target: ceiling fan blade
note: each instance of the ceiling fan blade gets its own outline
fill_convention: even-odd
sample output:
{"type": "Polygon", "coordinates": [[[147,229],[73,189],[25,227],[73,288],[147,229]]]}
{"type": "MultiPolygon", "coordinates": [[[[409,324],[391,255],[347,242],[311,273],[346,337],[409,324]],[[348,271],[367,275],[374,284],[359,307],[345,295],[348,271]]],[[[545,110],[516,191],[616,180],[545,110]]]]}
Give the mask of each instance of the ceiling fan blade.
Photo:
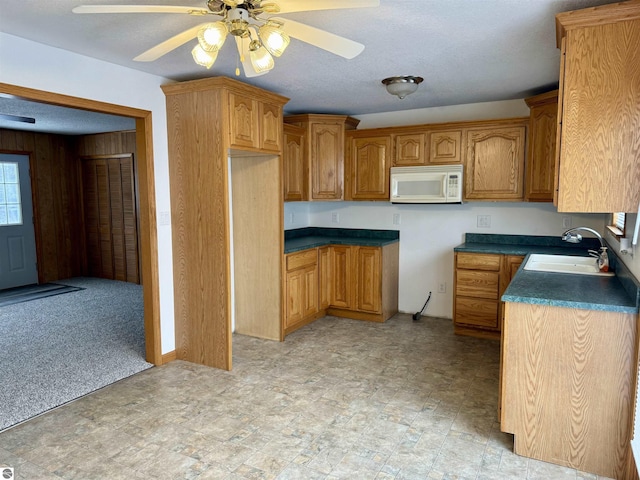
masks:
{"type": "Polygon", "coordinates": [[[206,15],[212,13],[208,9],[202,8],[179,6],[138,5],[81,5],[72,9],[72,13],[85,14],[114,13],[182,13],[194,15],[206,15]]]}
{"type": "Polygon", "coordinates": [[[179,47],[189,41],[197,37],[198,32],[203,24],[199,24],[182,32],[155,46],[139,55],[133,59],[134,61],[147,62],[155,61],[162,56],[179,47]]]}
{"type": "Polygon", "coordinates": [[[275,18],[273,19],[282,22],[284,31],[290,36],[330,52],[348,59],[352,59],[361,53],[366,48],[362,44],[326,31],[284,18],[275,18]]]}
{"type": "Polygon", "coordinates": [[[251,40],[247,37],[243,38],[236,36],[235,38],[239,57],[241,61],[245,76],[249,78],[260,76],[269,72],[267,71],[258,73],[254,69],[251,63],[249,53],[249,44],[251,40]]]}
{"type": "Polygon", "coordinates": [[[376,7],[380,4],[379,0],[277,0],[277,3],[280,8],[280,13],[288,13],[321,10],[358,8],[376,7]]]}

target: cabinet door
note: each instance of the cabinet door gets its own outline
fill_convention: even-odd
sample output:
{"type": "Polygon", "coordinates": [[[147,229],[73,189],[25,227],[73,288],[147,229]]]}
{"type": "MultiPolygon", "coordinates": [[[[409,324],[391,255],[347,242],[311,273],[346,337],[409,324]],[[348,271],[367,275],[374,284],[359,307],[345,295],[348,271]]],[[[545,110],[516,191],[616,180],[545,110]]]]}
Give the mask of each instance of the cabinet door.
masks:
{"type": "Polygon", "coordinates": [[[462,162],[462,130],[452,130],[450,131],[434,131],[429,134],[429,158],[428,162],[431,164],[458,164],[462,162]]]}
{"type": "Polygon", "coordinates": [[[308,317],[318,312],[318,298],[319,294],[318,287],[318,270],[317,265],[305,267],[303,275],[304,275],[304,294],[303,317],[308,317]]]}
{"type": "Polygon", "coordinates": [[[304,144],[304,129],[290,125],[284,125],[284,144],[283,149],[284,201],[302,201],[308,199],[305,180],[306,176],[305,171],[304,144]]]}
{"type": "Polygon", "coordinates": [[[456,310],[455,323],[485,328],[498,329],[499,307],[499,302],[480,298],[456,297],[455,312],[456,310]]]}
{"type": "Polygon", "coordinates": [[[389,200],[389,176],[391,144],[391,136],[378,136],[380,137],[356,138],[352,139],[350,151],[348,186],[351,200],[389,200]]]}
{"type": "Polygon", "coordinates": [[[523,187],[526,127],[513,127],[500,127],[473,129],[467,130],[466,185],[465,197],[470,200],[523,200],[523,187]]]}
{"type": "Polygon", "coordinates": [[[289,327],[301,321],[304,317],[306,299],[305,278],[305,269],[299,269],[286,273],[286,295],[285,328],[289,327]]]}
{"type": "Polygon", "coordinates": [[[339,246],[335,245],[330,247],[331,261],[331,271],[332,275],[331,282],[331,305],[335,307],[349,309],[353,308],[353,290],[354,282],[352,263],[352,247],[348,246],[339,246]]]}
{"type": "Polygon", "coordinates": [[[310,128],[311,136],[310,143],[311,183],[311,200],[340,200],[343,196],[344,130],[344,124],[336,124],[313,123],[310,128]]]}
{"type": "Polygon", "coordinates": [[[499,292],[499,278],[500,276],[498,272],[493,272],[466,270],[456,270],[456,295],[461,296],[473,297],[497,300],[499,292]]]}
{"type": "Polygon", "coordinates": [[[528,137],[528,151],[525,182],[525,200],[530,201],[542,201],[549,202],[553,201],[554,179],[554,168],[556,145],[557,114],[558,110],[557,90],[548,94],[542,94],[549,98],[538,104],[535,97],[526,100],[530,107],[530,119],[528,137]]]}
{"type": "Polygon", "coordinates": [[[282,110],[279,106],[263,103],[259,103],[260,137],[260,149],[275,152],[281,152],[282,146],[281,142],[283,134],[282,130],[283,126],[282,110]]]}
{"type": "Polygon", "coordinates": [[[332,278],[331,267],[330,251],[329,247],[322,247],[318,249],[318,261],[319,295],[319,309],[323,310],[328,308],[331,302],[331,276],[332,278]]]}
{"type": "Polygon", "coordinates": [[[640,134],[639,122],[640,88],[640,73],[638,69],[638,46],[640,42],[640,25],[636,7],[635,19],[626,21],[621,13],[617,22],[567,30],[564,63],[564,78],[560,80],[563,87],[559,169],[558,212],[636,212],[640,198],[640,165],[639,156],[640,134]]]}
{"type": "Polygon", "coordinates": [[[394,166],[416,166],[426,164],[427,158],[425,149],[426,139],[426,133],[415,133],[413,134],[403,134],[394,136],[395,151],[394,160],[394,166]]]}
{"type": "Polygon", "coordinates": [[[381,313],[381,296],[382,298],[381,286],[382,260],[381,249],[376,247],[358,247],[357,250],[357,309],[361,311],[373,313],[381,313]]]}
{"type": "Polygon", "coordinates": [[[230,115],[230,142],[232,147],[240,147],[259,148],[259,130],[258,107],[258,102],[250,98],[229,93],[230,115]]]}

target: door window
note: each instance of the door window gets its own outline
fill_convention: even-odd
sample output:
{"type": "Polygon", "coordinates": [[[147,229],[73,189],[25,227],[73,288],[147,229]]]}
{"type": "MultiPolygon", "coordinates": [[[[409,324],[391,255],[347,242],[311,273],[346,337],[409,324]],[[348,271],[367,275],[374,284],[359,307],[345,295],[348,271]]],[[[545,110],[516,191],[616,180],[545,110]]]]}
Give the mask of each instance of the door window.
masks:
{"type": "Polygon", "coordinates": [[[0,162],[0,226],[21,225],[23,221],[22,216],[22,210],[19,181],[18,164],[14,162],[0,162]]]}

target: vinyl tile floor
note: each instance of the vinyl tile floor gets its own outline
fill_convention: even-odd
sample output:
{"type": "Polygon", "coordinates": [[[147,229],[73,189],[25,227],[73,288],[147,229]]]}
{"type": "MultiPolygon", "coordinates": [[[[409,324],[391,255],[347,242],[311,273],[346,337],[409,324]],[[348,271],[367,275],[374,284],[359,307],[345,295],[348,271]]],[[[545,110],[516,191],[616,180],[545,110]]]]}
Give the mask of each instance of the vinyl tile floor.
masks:
{"type": "Polygon", "coordinates": [[[595,475],[514,455],[512,436],[500,432],[497,417],[499,346],[497,342],[454,335],[451,320],[429,317],[413,322],[410,315],[400,314],[382,324],[326,316],[290,335],[281,343],[239,335],[233,336],[233,370],[229,372],[177,360],[142,372],[0,433],[0,465],[13,468],[16,479],[169,479],[282,479],[456,479],[460,480],[525,479],[599,479],[595,475]]]}

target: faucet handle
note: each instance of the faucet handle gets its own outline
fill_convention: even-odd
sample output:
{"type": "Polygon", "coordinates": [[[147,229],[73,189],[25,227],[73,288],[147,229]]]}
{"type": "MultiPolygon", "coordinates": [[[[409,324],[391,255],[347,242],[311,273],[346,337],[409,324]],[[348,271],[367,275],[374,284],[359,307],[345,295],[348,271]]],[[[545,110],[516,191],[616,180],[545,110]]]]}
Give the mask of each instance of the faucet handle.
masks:
{"type": "Polygon", "coordinates": [[[588,250],[588,254],[593,257],[598,258],[600,258],[601,253],[594,250],[588,250]]]}

